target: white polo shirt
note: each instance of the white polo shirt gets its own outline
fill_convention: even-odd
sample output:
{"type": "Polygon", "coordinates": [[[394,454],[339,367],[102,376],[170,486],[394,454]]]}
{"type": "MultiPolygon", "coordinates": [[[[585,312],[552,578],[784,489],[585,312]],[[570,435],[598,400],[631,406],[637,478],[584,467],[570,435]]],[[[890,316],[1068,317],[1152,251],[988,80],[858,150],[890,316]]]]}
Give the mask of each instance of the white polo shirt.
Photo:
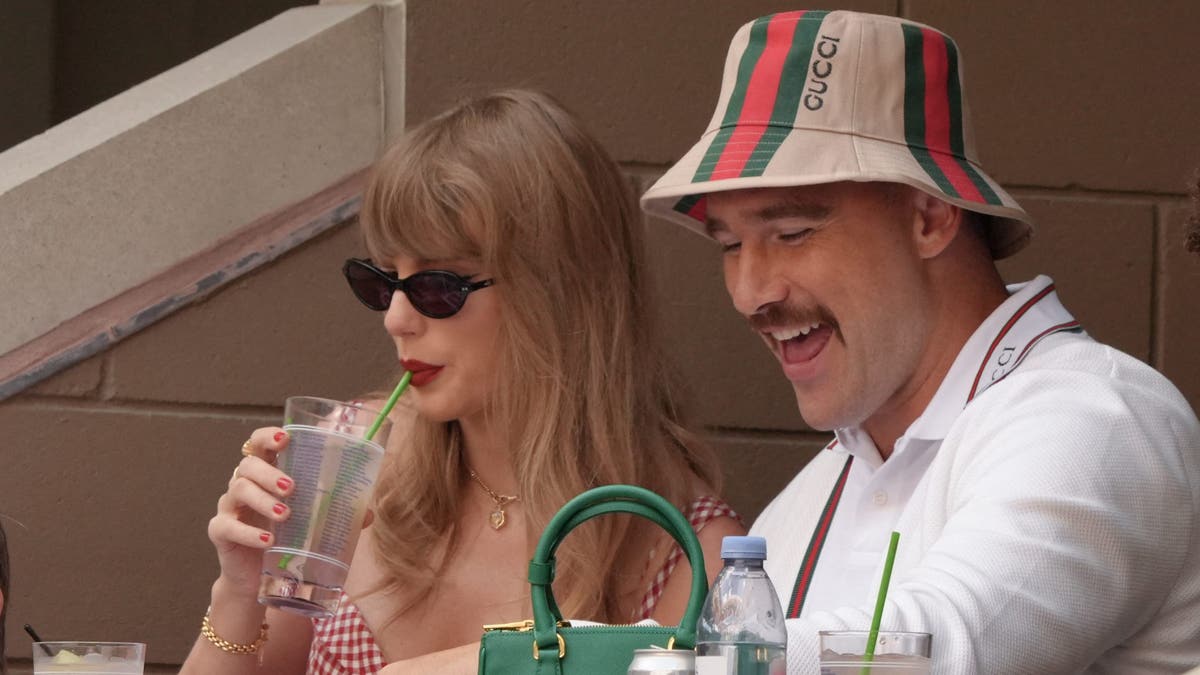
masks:
{"type": "Polygon", "coordinates": [[[757,519],[751,533],[768,538],[767,569],[788,612],[799,617],[789,621],[789,673],[817,673],[817,630],[868,628],[890,532],[902,532],[882,627],[933,633],[935,673],[1067,673],[1071,672],[1178,673],[1200,663],[1200,424],[1179,391],[1149,366],[1087,337],[1059,302],[1048,277],[1008,288],[1011,295],[971,336],[926,410],[897,441],[891,457],[884,463],[869,436],[859,428],[838,429],[835,441],[803,470],[757,519]]]}

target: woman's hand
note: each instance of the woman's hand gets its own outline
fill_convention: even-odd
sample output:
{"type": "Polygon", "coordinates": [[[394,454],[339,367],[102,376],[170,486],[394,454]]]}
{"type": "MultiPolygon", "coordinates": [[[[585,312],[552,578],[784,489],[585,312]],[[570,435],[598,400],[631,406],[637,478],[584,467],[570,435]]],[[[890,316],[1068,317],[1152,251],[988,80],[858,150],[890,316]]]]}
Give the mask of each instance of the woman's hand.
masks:
{"type": "Polygon", "coordinates": [[[274,542],[268,524],[286,520],[290,513],[281,500],[292,491],[293,481],[274,466],[276,455],[287,447],[288,435],[277,426],[256,429],[243,447],[243,458],[230,479],[227,492],[218,499],[216,515],[209,522],[208,535],[217,551],[221,572],[221,580],[227,589],[239,595],[256,597],[260,579],[263,551],[274,542]]]}
{"type": "Polygon", "coordinates": [[[480,646],[478,641],[446,650],[432,653],[411,659],[391,663],[379,671],[378,675],[475,675],[478,670],[478,657],[480,646]]]}

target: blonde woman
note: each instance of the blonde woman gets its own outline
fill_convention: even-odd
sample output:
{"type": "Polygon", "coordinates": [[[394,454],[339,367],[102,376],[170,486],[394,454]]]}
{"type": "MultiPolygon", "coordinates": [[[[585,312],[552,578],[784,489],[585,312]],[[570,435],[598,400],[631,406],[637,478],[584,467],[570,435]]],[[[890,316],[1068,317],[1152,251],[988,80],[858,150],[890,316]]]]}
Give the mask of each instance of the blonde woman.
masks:
{"type": "MultiPolygon", "coordinates": [[[[374,519],[361,536],[341,608],[331,620],[313,622],[262,608],[255,602],[262,552],[271,543],[265,521],[286,519],[276,506],[292,485],[270,461],[288,442],[281,429],[259,429],[250,438],[250,449],[208,529],[221,561],[221,574],[213,586],[209,619],[214,633],[227,643],[253,645],[265,621],[269,640],[256,653],[234,654],[201,637],[185,664],[184,673],[474,673],[481,625],[529,618],[527,566],[538,535],[559,506],[589,487],[612,483],[641,484],[668,498],[691,516],[705,551],[709,579],[719,570],[722,536],[744,533],[736,515],[717,498],[718,475],[710,450],[680,424],[663,353],[655,340],[640,218],[630,186],[606,152],[558,104],[537,93],[509,90],[464,104],[414,129],[378,163],[365,195],[361,219],[371,260],[349,260],[344,270],[358,299],[383,314],[402,366],[415,374],[405,402],[416,415],[397,420],[390,455],[374,495],[374,519]]],[[[676,624],[686,603],[691,570],[664,533],[638,520],[607,517],[575,530],[559,550],[556,596],[565,616],[624,623],[647,617],[676,624]]]]}

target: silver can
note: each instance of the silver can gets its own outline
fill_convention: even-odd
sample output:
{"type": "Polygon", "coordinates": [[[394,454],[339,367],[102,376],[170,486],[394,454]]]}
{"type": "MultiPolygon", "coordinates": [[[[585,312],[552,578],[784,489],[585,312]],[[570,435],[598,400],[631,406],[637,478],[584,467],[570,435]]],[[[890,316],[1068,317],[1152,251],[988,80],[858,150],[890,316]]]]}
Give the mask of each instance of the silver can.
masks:
{"type": "Polygon", "coordinates": [[[692,650],[672,649],[640,649],[634,651],[633,658],[626,675],[695,675],[695,654],[692,650]]]}

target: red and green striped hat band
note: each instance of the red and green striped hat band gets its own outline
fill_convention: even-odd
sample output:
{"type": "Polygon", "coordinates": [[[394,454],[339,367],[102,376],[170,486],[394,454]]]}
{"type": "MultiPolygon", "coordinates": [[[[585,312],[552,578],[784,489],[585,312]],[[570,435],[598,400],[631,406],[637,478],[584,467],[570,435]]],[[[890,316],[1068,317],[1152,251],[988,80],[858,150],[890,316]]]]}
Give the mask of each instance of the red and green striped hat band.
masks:
{"type": "Polygon", "coordinates": [[[899,18],[844,11],[794,11],[762,17],[741,27],[734,37],[727,57],[718,107],[702,138],[641,199],[645,210],[704,233],[706,193],[751,188],[810,185],[842,181],[880,181],[905,183],[966,209],[992,216],[987,233],[994,258],[1008,257],[1028,244],[1033,222],[1019,204],[978,166],[962,79],[963,69],[955,42],[937,30],[899,18]]]}

